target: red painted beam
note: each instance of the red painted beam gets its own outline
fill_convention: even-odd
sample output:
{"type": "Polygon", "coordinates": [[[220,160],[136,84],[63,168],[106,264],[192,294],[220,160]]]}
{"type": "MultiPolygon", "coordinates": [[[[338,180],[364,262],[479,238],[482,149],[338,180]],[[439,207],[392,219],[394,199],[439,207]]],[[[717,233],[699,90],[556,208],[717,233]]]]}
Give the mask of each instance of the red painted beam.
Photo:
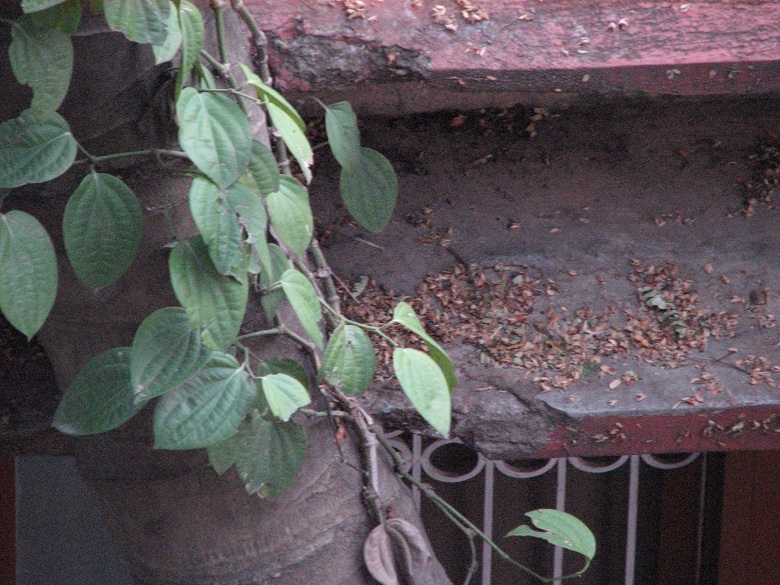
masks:
{"type": "MultiPolygon", "coordinates": [[[[698,0],[694,2],[646,0],[477,0],[366,0],[359,16],[348,10],[348,2],[300,0],[281,3],[270,0],[250,0],[246,2],[269,36],[271,59],[279,88],[285,91],[322,92],[364,88],[365,83],[415,87],[414,80],[439,89],[494,92],[641,93],[686,95],[756,93],[780,90],[780,40],[776,23],[780,21],[780,4],[774,0],[698,0]],[[466,18],[478,9],[486,18],[470,24],[466,18]]],[[[391,99],[380,93],[374,99],[391,99]]]]}
{"type": "Polygon", "coordinates": [[[549,437],[549,443],[537,454],[541,458],[580,456],[609,456],[631,454],[714,451],[761,450],[780,450],[780,406],[770,405],[743,408],[724,411],[698,411],[694,413],[677,415],[619,416],[595,416],[582,418],[574,425],[556,429],[549,437]]]}
{"type": "Polygon", "coordinates": [[[0,454],[0,585],[14,585],[16,581],[15,569],[16,563],[16,555],[15,488],[14,457],[0,454]]]}

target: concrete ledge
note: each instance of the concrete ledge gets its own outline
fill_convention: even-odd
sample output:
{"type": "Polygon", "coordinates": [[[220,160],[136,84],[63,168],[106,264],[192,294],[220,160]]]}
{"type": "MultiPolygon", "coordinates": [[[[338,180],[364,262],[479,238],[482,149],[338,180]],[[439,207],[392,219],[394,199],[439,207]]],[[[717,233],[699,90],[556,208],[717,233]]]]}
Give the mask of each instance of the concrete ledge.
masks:
{"type": "Polygon", "coordinates": [[[246,2],[269,36],[272,65],[279,89],[288,94],[298,92],[337,96],[348,91],[373,92],[373,100],[365,100],[365,110],[384,113],[389,108],[396,113],[431,110],[445,104],[453,108],[474,103],[466,96],[477,91],[505,99],[537,94],[605,95],[662,94],[676,95],[753,94],[780,90],[780,41],[775,24],[780,20],[780,3],[769,0],[700,1],[694,2],[606,0],[587,2],[571,0],[484,0],[471,5],[464,0],[410,0],[364,0],[274,2],[270,0],[246,2]],[[483,14],[488,18],[469,25],[466,17],[483,14]],[[365,4],[359,13],[348,7],[365,4]],[[429,93],[420,96],[421,83],[429,93]],[[472,6],[471,13],[458,6],[472,6]],[[444,101],[435,97],[443,91],[444,101]]]}

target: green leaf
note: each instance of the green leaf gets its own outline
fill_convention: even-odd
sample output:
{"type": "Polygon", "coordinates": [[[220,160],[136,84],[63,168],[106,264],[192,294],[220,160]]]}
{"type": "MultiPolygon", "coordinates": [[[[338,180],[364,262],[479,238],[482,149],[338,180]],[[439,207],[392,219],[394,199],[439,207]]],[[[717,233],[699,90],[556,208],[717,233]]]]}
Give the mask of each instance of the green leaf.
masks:
{"type": "Polygon", "coordinates": [[[204,24],[201,12],[196,6],[186,0],[182,0],[179,7],[178,15],[182,40],[181,39],[182,52],[181,61],[176,82],[176,97],[178,97],[184,85],[187,81],[194,66],[199,62],[198,57],[202,48],[204,33],[204,24]]]}
{"type": "Polygon", "coordinates": [[[172,249],[169,261],[169,267],[173,289],[181,305],[186,309],[190,324],[194,328],[203,328],[203,343],[212,349],[223,351],[232,343],[238,334],[245,313],[248,296],[248,281],[241,282],[218,273],[210,259],[208,249],[200,236],[196,236],[185,241],[180,242],[172,249]]]}
{"type": "Polygon", "coordinates": [[[92,358],[78,373],[64,395],[54,415],[53,426],[64,433],[72,435],[85,435],[105,432],[115,429],[130,419],[142,408],[144,403],[135,401],[130,379],[130,368],[129,363],[130,347],[116,347],[103,352],[92,358]]]}
{"type": "Polygon", "coordinates": [[[393,362],[396,375],[404,392],[421,415],[432,427],[446,437],[449,435],[451,420],[451,401],[449,389],[444,375],[438,365],[432,360],[430,356],[418,350],[410,348],[395,348],[393,355],[393,362]]]}
{"type": "Polygon", "coordinates": [[[278,374],[285,374],[297,380],[305,388],[309,386],[310,382],[309,375],[300,363],[293,359],[289,358],[269,358],[264,364],[269,373],[278,374]]]}
{"type": "Polygon", "coordinates": [[[249,172],[254,180],[260,194],[264,196],[279,190],[280,186],[280,174],[275,156],[269,148],[257,140],[253,140],[251,156],[249,164],[249,172]]]}
{"type": "Polygon", "coordinates": [[[241,451],[242,447],[239,435],[237,434],[224,440],[206,447],[210,465],[220,476],[233,465],[241,451]]]}
{"type": "Polygon", "coordinates": [[[249,67],[242,63],[239,63],[248,83],[255,87],[258,97],[265,102],[274,104],[278,109],[283,110],[287,117],[291,119],[302,133],[306,131],[306,124],[293,106],[277,91],[263,82],[257,74],[252,71],[249,67]]]}
{"type": "Polygon", "coordinates": [[[0,216],[0,310],[11,324],[30,339],[39,330],[52,308],[57,293],[57,265],[55,252],[47,232],[35,218],[21,211],[14,210],[0,216]]]}
{"type": "Polygon", "coordinates": [[[307,183],[311,183],[312,177],[311,168],[313,164],[313,151],[304,131],[300,130],[295,120],[290,117],[286,111],[280,108],[274,102],[267,102],[266,107],[274,126],[281,136],[291,153],[297,161],[307,183]]]}
{"type": "Polygon", "coordinates": [[[453,363],[438,343],[429,336],[420,322],[414,310],[408,303],[400,302],[395,308],[392,322],[400,324],[420,337],[429,349],[431,357],[441,369],[445,376],[448,386],[450,390],[456,386],[457,382],[457,377],[453,363]]]}
{"type": "Polygon", "coordinates": [[[247,236],[246,242],[251,245],[260,261],[262,266],[269,266],[271,261],[267,235],[268,219],[265,208],[261,199],[242,184],[236,183],[229,188],[226,193],[228,204],[239,217],[239,222],[246,232],[247,236]]]}
{"type": "Polygon", "coordinates": [[[81,0],[67,0],[42,11],[34,12],[29,15],[36,26],[46,28],[56,28],[69,35],[75,33],[79,25],[81,17],[81,0]]]}
{"type": "Polygon", "coordinates": [[[22,0],[21,4],[22,8],[25,13],[31,13],[43,10],[59,4],[65,0],[22,0]]]}
{"type": "MultiPolygon", "coordinates": [[[[239,250],[242,242],[241,229],[236,213],[230,204],[228,194],[211,181],[202,177],[196,177],[192,183],[189,195],[189,202],[193,218],[204,240],[208,246],[211,259],[218,272],[222,274],[229,274],[239,261],[239,250]]],[[[228,187],[227,191],[236,190],[248,192],[248,188],[239,183],[234,183],[228,187]]]]}
{"type": "Polygon", "coordinates": [[[279,306],[285,299],[284,291],[280,289],[273,290],[269,290],[280,281],[282,274],[291,267],[291,263],[282,250],[275,244],[269,244],[270,265],[264,266],[259,276],[260,284],[266,291],[261,298],[261,302],[264,311],[268,319],[273,319],[279,306]]]}
{"type": "Polygon", "coordinates": [[[369,148],[361,147],[359,163],[353,166],[342,168],[340,183],[340,190],[342,198],[348,211],[362,226],[371,231],[379,233],[390,221],[397,197],[398,189],[397,177],[390,162],[380,153],[369,148]]]}
{"type": "Polygon", "coordinates": [[[302,256],[306,251],[313,235],[313,217],[306,189],[293,177],[281,176],[279,190],[268,195],[267,202],[271,223],[279,237],[290,250],[298,256],[302,256]]]}
{"type": "Polygon", "coordinates": [[[48,181],[64,173],[71,165],[75,159],[77,148],[76,142],[65,120],[55,112],[49,113],[45,121],[38,120],[33,111],[28,108],[17,118],[0,123],[0,188],[12,188],[27,184],[48,181]]]}
{"type": "Polygon", "coordinates": [[[202,344],[200,331],[190,327],[185,309],[178,307],[170,307],[157,310],[146,318],[137,329],[133,342],[130,357],[131,384],[137,400],[145,400],[163,394],[185,382],[204,367],[212,355],[212,351],[202,344]]]}
{"type": "Polygon", "coordinates": [[[594,558],[596,551],[596,543],[594,535],[584,523],[574,516],[565,512],[551,509],[539,509],[525,514],[531,518],[532,522],[541,532],[533,529],[526,525],[522,525],[509,532],[506,536],[529,536],[545,540],[554,545],[582,554],[590,561],[594,558]]]}
{"type": "Polygon", "coordinates": [[[272,413],[283,421],[288,421],[292,415],[300,408],[309,404],[311,400],[305,387],[297,379],[282,373],[264,376],[260,378],[264,395],[272,413]]]}
{"type": "Polygon", "coordinates": [[[239,431],[239,439],[244,446],[235,463],[238,473],[245,483],[246,491],[251,494],[255,493],[268,498],[275,498],[282,494],[292,483],[303,461],[307,448],[307,440],[305,429],[300,425],[293,422],[267,421],[255,410],[249,421],[242,425],[239,431]]]}
{"type": "Polygon", "coordinates": [[[177,101],[176,109],[179,126],[179,141],[182,148],[197,167],[221,188],[225,188],[238,179],[248,167],[252,143],[251,130],[248,120],[238,105],[227,96],[211,93],[200,93],[191,86],[182,90],[177,101]]]}
{"type": "Polygon", "coordinates": [[[170,7],[170,0],[110,0],[104,3],[104,9],[105,17],[110,28],[122,32],[129,40],[139,43],[150,43],[154,45],[161,45],[165,42],[167,34],[166,21],[169,15],[170,7]]]}
{"type": "Polygon", "coordinates": [[[73,67],[73,50],[70,36],[58,28],[42,27],[36,25],[32,16],[23,16],[14,23],[11,30],[13,40],[9,46],[8,53],[14,74],[19,82],[30,86],[33,91],[31,108],[39,119],[44,120],[60,106],[68,90],[73,67]]]}
{"type": "Polygon", "coordinates": [[[256,388],[249,374],[242,368],[211,367],[202,370],[185,383],[163,395],[157,405],[154,415],[154,424],[155,448],[179,450],[201,448],[224,440],[234,435],[246,413],[246,408],[255,396],[256,388]]]}
{"type": "Polygon", "coordinates": [[[169,0],[170,8],[169,14],[165,21],[167,31],[167,35],[164,43],[160,45],[153,45],[152,48],[155,58],[155,63],[160,64],[172,60],[176,55],[182,43],[182,34],[179,22],[179,15],[175,5],[169,0]]]}
{"type": "Polygon", "coordinates": [[[113,284],[129,269],[136,255],[142,232],[142,211],[138,199],[125,183],[113,175],[93,172],[85,177],[67,203],[63,218],[63,229],[65,248],[70,262],[77,276],[86,287],[97,290],[113,284]]]}
{"type": "Polygon", "coordinates": [[[367,390],[373,380],[376,368],[376,358],[372,343],[363,330],[358,327],[349,324],[339,326],[330,337],[323,359],[320,376],[345,394],[350,395],[361,394],[367,390]]]}
{"type": "Polygon", "coordinates": [[[342,167],[352,169],[358,167],[362,156],[360,142],[360,136],[356,116],[351,106],[348,102],[343,101],[326,107],[326,114],[325,119],[328,142],[335,158],[342,167]]]}
{"type": "Polygon", "coordinates": [[[296,269],[289,269],[282,275],[280,282],[282,287],[305,331],[319,349],[323,350],[323,336],[319,326],[319,322],[322,316],[318,296],[313,286],[305,276],[296,269]]]}

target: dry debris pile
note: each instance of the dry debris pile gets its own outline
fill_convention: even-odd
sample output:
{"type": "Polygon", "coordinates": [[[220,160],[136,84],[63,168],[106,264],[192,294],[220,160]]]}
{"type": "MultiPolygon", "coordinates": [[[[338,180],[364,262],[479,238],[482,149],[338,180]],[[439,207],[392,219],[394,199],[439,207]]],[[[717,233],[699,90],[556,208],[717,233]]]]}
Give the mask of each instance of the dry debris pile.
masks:
{"type": "MultiPolygon", "coordinates": [[[[371,279],[359,294],[345,300],[345,315],[354,320],[377,326],[390,321],[393,307],[401,300],[411,304],[432,336],[443,343],[464,343],[474,347],[476,359],[484,366],[519,368],[544,390],[564,389],[584,376],[594,374],[615,376],[615,370],[602,362],[605,358],[631,355],[644,362],[665,367],[676,367],[683,364],[692,352],[705,350],[709,338],[719,339],[732,337],[738,324],[737,313],[716,312],[703,305],[692,281],[680,277],[680,265],[668,262],[658,266],[632,260],[633,270],[626,277],[636,285],[636,297],[627,301],[620,310],[613,305],[597,311],[585,306],[572,311],[554,304],[559,284],[545,277],[536,269],[526,266],[495,265],[489,268],[457,265],[451,269],[426,277],[413,296],[384,291],[371,279]]],[[[384,340],[378,340],[380,348],[379,363],[387,365],[391,360],[391,346],[384,340]]],[[[697,382],[711,390],[719,387],[717,382],[704,372],[697,382]]],[[[639,378],[630,370],[615,381],[631,386],[639,378]]],[[[405,344],[411,340],[409,334],[397,331],[405,344]]],[[[379,371],[382,381],[390,379],[389,371],[379,371]]],[[[761,371],[771,371],[772,365],[764,363],[761,371]]]]}

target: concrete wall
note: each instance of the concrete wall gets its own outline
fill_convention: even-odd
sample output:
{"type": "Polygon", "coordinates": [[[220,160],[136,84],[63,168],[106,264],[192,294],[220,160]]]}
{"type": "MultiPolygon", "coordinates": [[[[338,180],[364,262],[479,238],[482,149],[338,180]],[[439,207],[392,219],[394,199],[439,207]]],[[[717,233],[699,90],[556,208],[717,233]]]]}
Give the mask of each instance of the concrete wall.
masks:
{"type": "Polygon", "coordinates": [[[94,497],[82,482],[76,469],[75,460],[69,457],[38,456],[34,457],[17,457],[16,462],[17,517],[17,585],[133,585],[125,562],[119,554],[101,519],[94,497]]]}

